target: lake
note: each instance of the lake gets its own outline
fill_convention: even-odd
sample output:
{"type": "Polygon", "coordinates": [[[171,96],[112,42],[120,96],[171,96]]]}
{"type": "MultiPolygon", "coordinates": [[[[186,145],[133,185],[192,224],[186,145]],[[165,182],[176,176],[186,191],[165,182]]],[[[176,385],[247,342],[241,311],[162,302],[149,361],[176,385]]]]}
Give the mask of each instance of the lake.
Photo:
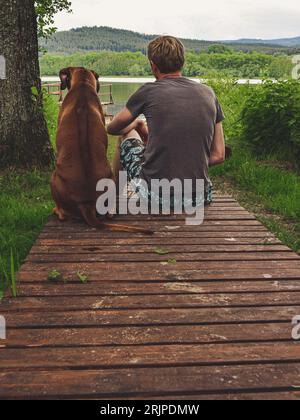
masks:
{"type": "MultiPolygon", "coordinates": [[[[153,82],[156,80],[150,77],[148,78],[142,78],[108,77],[104,77],[99,79],[102,86],[102,94],[107,93],[101,97],[101,101],[104,102],[108,101],[109,97],[109,89],[104,85],[112,84],[112,88],[114,103],[114,105],[107,107],[107,113],[115,115],[117,113],[126,105],[127,101],[131,95],[137,91],[139,87],[148,82],[153,82]]],[[[56,83],[60,82],[59,77],[51,76],[42,77],[42,83],[56,83]]],[[[190,79],[196,81],[200,83],[200,79],[190,79]]]]}
{"type": "MultiPolygon", "coordinates": [[[[111,105],[107,107],[107,113],[112,115],[116,115],[126,104],[131,95],[137,91],[142,85],[144,83],[140,83],[134,82],[136,83],[112,83],[112,90],[114,102],[114,105],[111,105]]],[[[102,101],[106,101],[105,100],[106,95],[105,94],[103,98],[101,97],[102,101]]]]}
{"type": "MultiPolygon", "coordinates": [[[[108,106],[107,113],[114,115],[120,111],[124,106],[129,98],[139,87],[145,83],[150,82],[154,82],[156,79],[149,77],[148,78],[142,77],[135,78],[125,77],[101,77],[99,80],[103,87],[102,93],[107,92],[108,94],[101,97],[101,101],[104,102],[108,101],[109,95],[109,89],[104,85],[112,84],[114,104],[113,106],[108,106]]],[[[42,77],[42,83],[56,83],[60,82],[59,77],[53,76],[46,76],[42,77]]],[[[253,85],[260,84],[262,83],[262,80],[256,79],[249,80],[241,79],[237,80],[237,84],[244,84],[249,83],[253,85]]],[[[200,79],[190,78],[199,83],[201,82],[200,79]]]]}

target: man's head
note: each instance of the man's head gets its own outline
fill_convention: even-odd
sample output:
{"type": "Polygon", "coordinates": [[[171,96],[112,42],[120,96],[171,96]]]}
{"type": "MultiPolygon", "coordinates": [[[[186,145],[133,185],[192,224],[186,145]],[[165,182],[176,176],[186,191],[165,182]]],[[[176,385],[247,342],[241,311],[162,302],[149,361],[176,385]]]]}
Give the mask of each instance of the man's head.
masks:
{"type": "Polygon", "coordinates": [[[148,51],[148,57],[151,63],[152,68],[153,72],[156,77],[160,74],[172,74],[176,73],[181,72],[185,62],[185,50],[184,46],[180,40],[174,37],[170,36],[162,36],[155,39],[149,44],[148,51]]]}

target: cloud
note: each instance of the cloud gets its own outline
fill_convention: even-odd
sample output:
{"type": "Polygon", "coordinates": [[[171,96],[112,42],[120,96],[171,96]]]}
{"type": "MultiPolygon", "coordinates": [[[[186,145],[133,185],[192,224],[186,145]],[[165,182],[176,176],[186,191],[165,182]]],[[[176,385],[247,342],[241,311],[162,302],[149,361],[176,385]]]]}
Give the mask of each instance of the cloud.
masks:
{"type": "Polygon", "coordinates": [[[216,40],[220,39],[253,38],[273,38],[295,36],[299,36],[300,10],[298,0],[285,0],[284,4],[281,0],[252,0],[252,2],[242,2],[238,0],[216,0],[212,2],[201,0],[153,0],[145,5],[139,0],[112,0],[108,2],[104,0],[72,0],[74,13],[70,15],[63,13],[59,14],[56,19],[56,24],[60,30],[83,26],[109,26],[153,34],[160,34],[167,33],[183,37],[216,40]]]}

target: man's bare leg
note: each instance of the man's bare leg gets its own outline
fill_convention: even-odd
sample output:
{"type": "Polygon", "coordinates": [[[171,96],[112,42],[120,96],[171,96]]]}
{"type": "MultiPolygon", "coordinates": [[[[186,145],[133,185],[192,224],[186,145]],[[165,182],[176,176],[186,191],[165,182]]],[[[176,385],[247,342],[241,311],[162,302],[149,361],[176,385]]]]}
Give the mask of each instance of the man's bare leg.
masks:
{"type": "Polygon", "coordinates": [[[139,134],[145,145],[147,144],[149,135],[148,127],[146,123],[142,120],[139,120],[137,125],[136,130],[139,134]]]}
{"type": "Polygon", "coordinates": [[[122,141],[122,137],[119,137],[117,143],[113,160],[112,164],[112,168],[115,180],[118,189],[119,173],[122,169],[120,153],[120,148],[122,141]]]}
{"type": "Polygon", "coordinates": [[[116,148],[112,166],[113,170],[113,172],[118,188],[119,178],[119,174],[123,169],[121,163],[121,159],[120,155],[121,151],[120,152],[120,147],[123,142],[124,141],[128,139],[138,139],[142,140],[141,136],[140,135],[137,130],[133,130],[124,135],[119,137],[116,148]]]}
{"type": "Polygon", "coordinates": [[[117,192],[117,197],[119,197],[123,192],[126,186],[127,185],[119,185],[120,175],[120,171],[124,170],[123,169],[121,162],[121,145],[125,140],[132,139],[138,139],[142,140],[141,136],[137,130],[131,130],[131,131],[126,134],[127,135],[120,136],[118,140],[117,145],[113,162],[113,172],[116,184],[117,192]]]}

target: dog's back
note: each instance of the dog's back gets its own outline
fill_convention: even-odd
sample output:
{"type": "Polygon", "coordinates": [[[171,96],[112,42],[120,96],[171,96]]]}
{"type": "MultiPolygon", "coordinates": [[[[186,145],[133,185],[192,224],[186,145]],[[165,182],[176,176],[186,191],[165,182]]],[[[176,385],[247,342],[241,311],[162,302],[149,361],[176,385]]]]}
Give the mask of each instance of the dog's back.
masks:
{"type": "Polygon", "coordinates": [[[60,75],[62,83],[62,89],[68,87],[69,92],[62,105],[59,117],[57,137],[57,165],[51,181],[52,196],[57,206],[54,211],[61,221],[69,217],[74,218],[83,218],[88,225],[100,229],[106,228],[113,231],[124,232],[131,232],[147,234],[153,234],[152,230],[142,229],[121,225],[110,225],[98,220],[96,213],[96,202],[101,193],[96,191],[97,182],[102,179],[114,179],[113,173],[107,157],[108,138],[105,127],[105,120],[101,104],[98,95],[99,88],[98,75],[83,68],[69,68],[61,71],[60,75]]]}
{"type": "Polygon", "coordinates": [[[64,101],[60,112],[57,136],[57,166],[52,179],[52,189],[55,200],[59,206],[63,208],[69,216],[80,216],[79,206],[83,203],[91,203],[95,205],[98,195],[96,191],[97,182],[101,179],[113,177],[111,168],[107,158],[108,137],[105,128],[105,123],[101,104],[96,91],[92,83],[94,75],[85,69],[79,69],[72,76],[72,87],[64,101]]]}

